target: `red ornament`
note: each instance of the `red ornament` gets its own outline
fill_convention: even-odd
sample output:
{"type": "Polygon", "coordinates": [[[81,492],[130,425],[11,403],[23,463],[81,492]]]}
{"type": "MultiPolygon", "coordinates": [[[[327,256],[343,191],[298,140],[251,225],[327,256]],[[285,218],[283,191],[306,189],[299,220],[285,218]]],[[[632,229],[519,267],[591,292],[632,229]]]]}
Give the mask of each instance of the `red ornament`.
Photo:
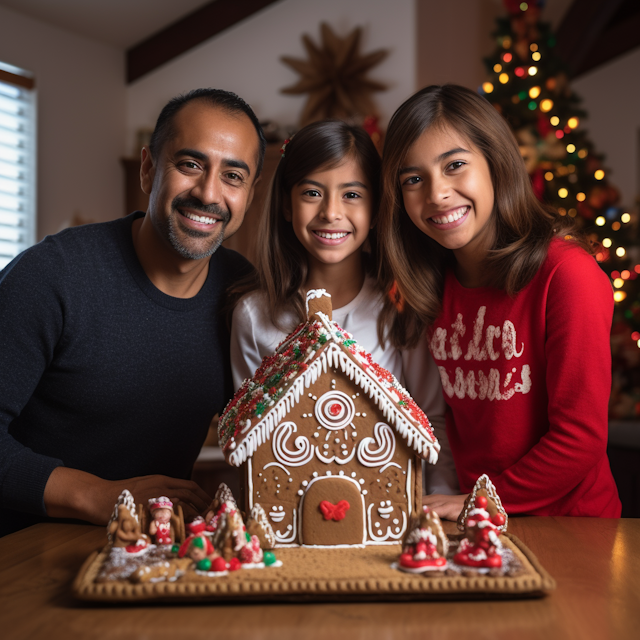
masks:
{"type": "Polygon", "coordinates": [[[229,571],[235,571],[240,569],[241,567],[241,563],[239,559],[235,557],[232,557],[228,563],[228,567],[229,571]]]}
{"type": "Polygon", "coordinates": [[[221,557],[218,557],[214,559],[212,563],[212,567],[211,567],[214,572],[222,572],[226,571],[227,567],[225,560],[221,557]]]}
{"type": "Polygon", "coordinates": [[[319,507],[325,520],[330,520],[339,521],[345,518],[346,512],[350,507],[349,501],[343,500],[340,501],[335,505],[328,501],[324,500],[320,502],[319,507]]]}

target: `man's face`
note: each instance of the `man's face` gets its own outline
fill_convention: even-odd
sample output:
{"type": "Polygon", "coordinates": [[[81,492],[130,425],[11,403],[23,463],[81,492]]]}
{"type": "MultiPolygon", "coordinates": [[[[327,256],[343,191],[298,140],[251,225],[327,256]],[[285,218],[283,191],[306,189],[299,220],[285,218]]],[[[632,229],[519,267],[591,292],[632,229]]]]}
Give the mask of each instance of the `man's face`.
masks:
{"type": "Polygon", "coordinates": [[[143,190],[150,195],[149,212],[155,230],[183,259],[197,260],[211,256],[223,241],[238,230],[253,196],[259,144],[257,133],[250,119],[244,113],[229,113],[199,99],[187,104],[174,116],[172,130],[154,162],[148,153],[143,152],[141,176],[143,190]]]}

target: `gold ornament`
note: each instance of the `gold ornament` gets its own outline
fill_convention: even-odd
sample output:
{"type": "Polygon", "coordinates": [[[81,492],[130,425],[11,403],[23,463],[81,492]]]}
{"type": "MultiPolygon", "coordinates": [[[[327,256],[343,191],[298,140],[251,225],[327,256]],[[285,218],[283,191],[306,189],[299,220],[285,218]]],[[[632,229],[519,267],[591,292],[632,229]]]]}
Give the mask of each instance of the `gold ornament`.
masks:
{"type": "Polygon", "coordinates": [[[365,78],[370,69],[381,62],[388,54],[388,50],[380,49],[365,55],[359,53],[362,28],[356,28],[344,38],[338,37],[327,23],[321,23],[321,45],[317,46],[306,33],[301,37],[308,55],[308,61],[286,56],[281,57],[282,61],[299,73],[301,77],[296,84],[282,89],[282,93],[294,95],[309,94],[300,119],[301,126],[327,118],[334,118],[361,123],[365,116],[378,114],[371,93],[386,90],[387,85],[365,78]]]}

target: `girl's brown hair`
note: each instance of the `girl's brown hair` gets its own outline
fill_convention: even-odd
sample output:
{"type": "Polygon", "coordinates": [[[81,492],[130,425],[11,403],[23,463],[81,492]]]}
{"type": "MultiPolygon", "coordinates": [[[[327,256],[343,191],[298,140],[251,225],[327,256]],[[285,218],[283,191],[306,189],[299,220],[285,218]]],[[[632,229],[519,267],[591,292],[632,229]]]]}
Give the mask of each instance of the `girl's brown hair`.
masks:
{"type": "MultiPolygon", "coordinates": [[[[265,208],[260,223],[258,234],[262,240],[258,245],[256,264],[257,271],[234,286],[229,293],[232,307],[245,294],[258,289],[265,291],[270,321],[279,329],[287,331],[293,327],[281,327],[282,310],[292,311],[299,322],[305,319],[305,302],[303,287],[308,275],[308,263],[307,252],[294,233],[292,224],[285,219],[283,211],[291,206],[291,193],[293,188],[309,175],[319,170],[334,168],[350,157],[354,159],[363,171],[372,193],[372,224],[375,220],[379,209],[380,157],[368,134],[362,129],[337,120],[325,120],[308,125],[299,131],[287,144],[274,176],[265,208]]],[[[374,234],[370,232],[368,240],[369,254],[364,266],[370,271],[377,262],[377,245],[374,234]]]]}
{"type": "Polygon", "coordinates": [[[454,263],[453,253],[417,229],[405,211],[398,174],[408,150],[424,132],[433,127],[449,126],[481,150],[489,166],[494,192],[494,205],[490,221],[494,240],[483,266],[487,284],[514,295],[529,283],[546,258],[548,247],[553,237],[570,234],[587,249],[586,241],[577,236],[573,221],[560,216],[551,208],[541,203],[535,196],[516,141],[506,121],[487,100],[465,87],[454,85],[433,86],[421,90],[400,106],[391,119],[384,144],[382,167],[382,197],[378,223],[378,237],[381,262],[379,272],[380,284],[389,292],[378,320],[378,330],[381,340],[386,334],[393,345],[399,348],[414,347],[422,334],[436,319],[440,311],[446,268],[454,263]]]}

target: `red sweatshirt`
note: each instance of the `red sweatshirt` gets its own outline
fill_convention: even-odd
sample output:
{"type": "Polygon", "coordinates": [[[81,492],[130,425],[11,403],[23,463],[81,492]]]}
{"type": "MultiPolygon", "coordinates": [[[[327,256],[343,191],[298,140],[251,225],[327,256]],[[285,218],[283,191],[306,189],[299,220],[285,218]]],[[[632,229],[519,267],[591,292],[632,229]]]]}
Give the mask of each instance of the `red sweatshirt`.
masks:
{"type": "Polygon", "coordinates": [[[430,346],[441,376],[447,409],[447,431],[462,492],[470,492],[478,477],[486,472],[494,483],[508,513],[515,514],[620,517],[621,506],[606,454],[608,426],[607,413],[611,382],[610,332],[613,307],[612,289],[608,279],[591,256],[577,246],[555,239],[541,268],[529,284],[513,298],[501,290],[490,288],[463,288],[451,271],[446,276],[442,313],[434,325],[430,346]]]}

